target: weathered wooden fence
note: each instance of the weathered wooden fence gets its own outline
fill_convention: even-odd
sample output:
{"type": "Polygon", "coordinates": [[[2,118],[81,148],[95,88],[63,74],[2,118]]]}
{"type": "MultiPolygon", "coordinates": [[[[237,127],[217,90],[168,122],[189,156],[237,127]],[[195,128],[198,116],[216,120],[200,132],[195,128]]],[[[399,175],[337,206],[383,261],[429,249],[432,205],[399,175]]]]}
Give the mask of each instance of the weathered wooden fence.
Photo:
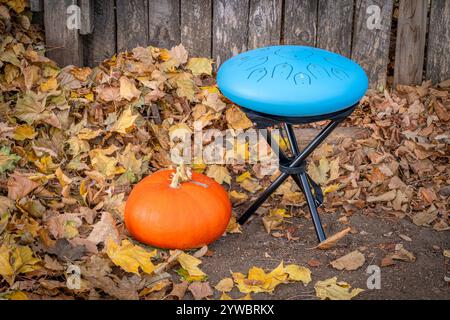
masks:
{"type": "Polygon", "coordinates": [[[303,44],[327,49],[342,54],[355,60],[361,64],[370,77],[371,87],[380,89],[386,86],[388,64],[392,63],[389,53],[395,53],[394,84],[419,84],[424,79],[431,79],[436,82],[450,78],[450,0],[249,0],[30,0],[34,11],[42,11],[49,57],[61,64],[94,65],[118,52],[138,46],[152,45],[169,48],[181,42],[193,56],[211,56],[219,64],[234,54],[257,47],[276,44],[303,44]],[[75,19],[81,16],[79,28],[70,30],[67,26],[68,19],[75,19]],[[397,22],[394,34],[392,20],[397,22]]]}

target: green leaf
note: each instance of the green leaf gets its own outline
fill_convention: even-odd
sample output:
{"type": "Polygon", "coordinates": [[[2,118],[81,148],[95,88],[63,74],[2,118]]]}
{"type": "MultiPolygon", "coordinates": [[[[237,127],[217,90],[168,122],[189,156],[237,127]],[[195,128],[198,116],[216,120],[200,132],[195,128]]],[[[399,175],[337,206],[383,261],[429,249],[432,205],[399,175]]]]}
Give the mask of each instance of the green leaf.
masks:
{"type": "Polygon", "coordinates": [[[17,155],[13,153],[11,153],[11,151],[9,147],[4,147],[0,148],[0,173],[2,173],[8,170],[10,170],[14,169],[15,165],[21,158],[17,155]]]}

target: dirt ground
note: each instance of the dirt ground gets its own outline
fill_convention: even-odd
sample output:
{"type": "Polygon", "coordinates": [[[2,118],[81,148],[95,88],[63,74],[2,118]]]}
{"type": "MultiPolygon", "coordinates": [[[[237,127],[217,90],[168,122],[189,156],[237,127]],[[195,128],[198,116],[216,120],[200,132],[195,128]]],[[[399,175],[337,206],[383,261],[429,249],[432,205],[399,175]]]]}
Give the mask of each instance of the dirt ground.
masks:
{"type": "MultiPolygon", "coordinates": [[[[449,231],[438,232],[430,228],[418,227],[407,219],[395,220],[364,215],[360,212],[349,217],[349,223],[344,225],[336,221],[340,213],[328,214],[322,212],[321,216],[328,236],[350,226],[357,231],[350,233],[333,248],[326,251],[311,249],[318,244],[309,216],[294,217],[289,219],[298,230],[294,235],[300,238],[296,241],[289,241],[285,238],[277,238],[266,233],[260,216],[256,216],[244,225],[242,234],[230,234],[221,238],[209,247],[215,253],[210,257],[203,257],[202,269],[209,275],[211,285],[215,285],[220,279],[230,276],[230,271],[246,273],[251,266],[258,266],[270,271],[282,260],[286,263],[294,263],[306,266],[312,271],[312,281],[306,287],[301,283],[282,284],[276,288],[273,294],[252,294],[252,299],[300,299],[307,300],[316,299],[314,285],[318,281],[337,276],[339,281],[346,281],[354,287],[366,289],[356,299],[450,299],[450,288],[444,279],[450,269],[442,251],[450,247],[449,231]],[[366,281],[370,275],[365,272],[368,265],[380,265],[382,259],[397,242],[403,244],[404,248],[413,253],[416,258],[415,262],[397,261],[395,265],[381,268],[381,289],[367,289],[366,281]],[[340,271],[333,268],[330,262],[356,249],[364,253],[366,260],[362,267],[354,271],[340,271]],[[310,267],[307,263],[311,259],[316,259],[322,264],[317,267],[310,267]],[[405,240],[398,235],[407,235],[412,241],[405,240]]],[[[235,298],[243,296],[235,287],[229,295],[235,298]]],[[[217,291],[214,298],[219,298],[217,291]]]]}

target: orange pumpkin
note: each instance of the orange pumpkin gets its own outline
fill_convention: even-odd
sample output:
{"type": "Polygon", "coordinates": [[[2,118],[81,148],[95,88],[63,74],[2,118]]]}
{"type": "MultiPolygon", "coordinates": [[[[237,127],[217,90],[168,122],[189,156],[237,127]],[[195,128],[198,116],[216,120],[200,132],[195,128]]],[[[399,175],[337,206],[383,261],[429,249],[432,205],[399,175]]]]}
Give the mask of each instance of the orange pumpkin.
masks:
{"type": "Polygon", "coordinates": [[[200,247],[212,242],[221,236],[226,229],[231,215],[231,205],[227,193],[220,184],[202,174],[187,172],[182,164],[177,170],[163,170],[146,177],[133,188],[126,203],[125,212],[125,225],[134,238],[144,243],[157,247],[171,249],[186,249],[200,247]]]}

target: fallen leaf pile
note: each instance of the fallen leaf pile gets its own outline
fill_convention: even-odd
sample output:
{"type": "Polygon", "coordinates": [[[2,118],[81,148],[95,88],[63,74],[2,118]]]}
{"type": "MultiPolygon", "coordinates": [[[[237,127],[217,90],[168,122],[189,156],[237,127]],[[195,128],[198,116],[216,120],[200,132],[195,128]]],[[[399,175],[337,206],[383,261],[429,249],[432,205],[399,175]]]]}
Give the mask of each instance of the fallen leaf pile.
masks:
{"type": "MultiPolygon", "coordinates": [[[[213,62],[208,58],[190,57],[181,44],[169,50],[152,47],[138,48],[117,54],[94,68],[66,66],[62,69],[44,56],[43,35],[31,21],[24,1],[0,0],[0,242],[0,298],[15,299],[57,297],[63,299],[97,299],[108,297],[123,299],[183,299],[188,291],[195,299],[212,298],[214,292],[200,267],[205,252],[194,254],[149,248],[132,240],[123,226],[123,208],[132,186],[145,176],[159,169],[171,166],[170,150],[182,148],[183,139],[170,139],[169,134],[178,128],[194,132],[194,121],[201,121],[203,128],[242,130],[253,126],[243,112],[220,94],[213,73],[213,62]],[[68,287],[69,281],[74,281],[74,287],[68,287]]],[[[399,219],[408,217],[418,226],[430,226],[439,231],[449,230],[447,201],[450,193],[448,161],[450,86],[448,81],[433,89],[429,82],[417,87],[401,86],[398,91],[369,94],[345,125],[365,128],[371,132],[368,138],[356,140],[349,136],[336,144],[323,143],[314,153],[308,167],[311,177],[321,184],[325,195],[324,211],[333,212],[339,207],[347,217],[357,212],[379,216],[388,214],[399,219]]],[[[273,293],[277,285],[299,281],[307,285],[312,279],[309,269],[292,264],[281,265],[268,273],[257,267],[250,268],[247,275],[236,272],[213,287],[226,299],[232,299],[227,293],[235,286],[249,300],[251,293],[273,293]]],[[[229,189],[231,199],[236,206],[248,201],[277,176],[262,176],[260,165],[230,165],[206,164],[200,161],[192,169],[206,174],[229,189]]],[[[301,191],[288,179],[268,202],[275,203],[263,220],[267,233],[296,240],[286,222],[292,215],[288,208],[303,206],[304,200],[301,191]]],[[[332,279],[315,285],[319,298],[350,298],[359,293],[359,289],[349,290],[349,286],[332,279]]],[[[361,262],[361,256],[334,262],[337,269],[355,270],[361,262]]],[[[228,228],[229,234],[242,232],[234,217],[228,228]]],[[[400,247],[391,259],[412,259],[400,247]]],[[[247,157],[246,144],[238,145],[238,157],[247,157]]],[[[205,147],[213,141],[212,135],[206,132],[202,138],[205,147]]],[[[323,250],[335,245],[332,241],[322,244],[323,250]]],[[[286,149],[287,143],[279,136],[281,148],[286,149]]]]}

